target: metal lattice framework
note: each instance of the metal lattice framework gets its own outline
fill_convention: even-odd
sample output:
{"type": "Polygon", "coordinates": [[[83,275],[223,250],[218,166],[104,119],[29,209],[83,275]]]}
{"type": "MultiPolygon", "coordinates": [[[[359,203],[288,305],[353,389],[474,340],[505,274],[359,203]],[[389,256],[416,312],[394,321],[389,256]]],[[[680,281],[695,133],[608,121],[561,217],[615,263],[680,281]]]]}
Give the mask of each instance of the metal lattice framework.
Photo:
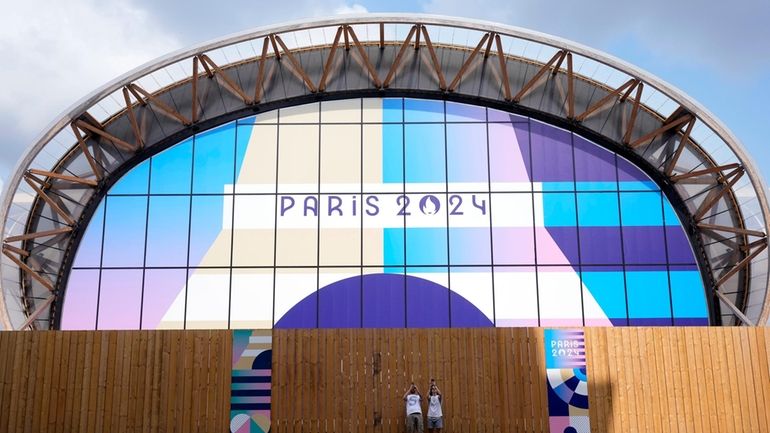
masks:
{"type": "Polygon", "coordinates": [[[319,100],[366,96],[415,96],[473,103],[526,114],[575,131],[629,158],[658,182],[676,208],[701,264],[714,324],[758,324],[768,320],[768,208],[764,183],[740,143],[718,119],[681,92],[653,76],[611,56],[559,38],[498,24],[433,16],[388,14],[339,17],[257,29],[174,53],[136,69],[97,90],[61,115],[25,153],[5,189],[2,205],[2,315],[7,327],[45,329],[57,326],[67,277],[76,249],[98,201],[119,177],[139,162],[197,132],[257,112],[319,100]]]}

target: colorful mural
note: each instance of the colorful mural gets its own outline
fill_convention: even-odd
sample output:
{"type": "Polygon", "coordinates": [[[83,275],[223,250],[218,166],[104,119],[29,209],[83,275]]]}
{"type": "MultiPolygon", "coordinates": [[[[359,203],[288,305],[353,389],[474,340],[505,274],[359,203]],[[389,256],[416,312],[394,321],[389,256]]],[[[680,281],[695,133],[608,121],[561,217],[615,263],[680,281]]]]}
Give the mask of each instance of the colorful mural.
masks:
{"type": "Polygon", "coordinates": [[[544,334],[549,417],[550,433],[590,433],[588,398],[588,380],[586,372],[586,361],[585,340],[583,331],[579,329],[574,330],[562,329],[545,329],[544,334]]]}
{"type": "Polygon", "coordinates": [[[266,433],[270,431],[271,390],[272,368],[272,332],[268,330],[234,330],[233,335],[233,358],[231,392],[230,433],[266,433]]]}
{"type": "Polygon", "coordinates": [[[322,102],[281,109],[239,120],[189,138],[137,166],[116,183],[96,210],[78,250],[68,282],[61,325],[63,329],[379,327],[708,325],[706,295],[693,252],[675,212],[657,185],[629,161],[573,133],[528,118],[482,107],[435,100],[370,98],[322,102]]]}

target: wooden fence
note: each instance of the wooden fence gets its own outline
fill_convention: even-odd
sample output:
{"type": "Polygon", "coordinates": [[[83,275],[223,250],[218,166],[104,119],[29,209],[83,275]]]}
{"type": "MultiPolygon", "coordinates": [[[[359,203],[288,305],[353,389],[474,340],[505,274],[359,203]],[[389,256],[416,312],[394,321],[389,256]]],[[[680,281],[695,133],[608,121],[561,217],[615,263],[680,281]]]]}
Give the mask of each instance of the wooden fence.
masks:
{"type": "MultiPolygon", "coordinates": [[[[430,378],[435,377],[445,396],[445,432],[548,432],[542,329],[508,328],[504,329],[472,329],[282,330],[273,332],[273,432],[403,432],[403,394],[412,380],[425,392],[430,378]]],[[[228,432],[231,355],[230,331],[105,331],[101,332],[0,332],[0,432],[228,432]]],[[[770,328],[586,328],[591,427],[593,432],[770,432],[770,328]]]]}
{"type": "Polygon", "coordinates": [[[192,331],[0,332],[0,432],[194,432],[224,432],[228,429],[232,337],[229,331],[192,331]]]}

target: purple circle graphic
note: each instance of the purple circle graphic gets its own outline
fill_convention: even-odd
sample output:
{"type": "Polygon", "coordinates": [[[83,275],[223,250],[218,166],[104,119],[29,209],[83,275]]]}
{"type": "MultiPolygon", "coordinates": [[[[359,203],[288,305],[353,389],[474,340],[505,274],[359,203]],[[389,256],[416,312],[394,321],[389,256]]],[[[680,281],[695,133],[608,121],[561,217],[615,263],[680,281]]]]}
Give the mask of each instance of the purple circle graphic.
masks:
{"type": "Polygon", "coordinates": [[[316,293],[309,295],[292,307],[275,325],[275,329],[306,328],[417,328],[476,327],[494,327],[493,322],[468,300],[437,283],[414,276],[392,273],[384,273],[350,277],[325,286],[316,293]]]}

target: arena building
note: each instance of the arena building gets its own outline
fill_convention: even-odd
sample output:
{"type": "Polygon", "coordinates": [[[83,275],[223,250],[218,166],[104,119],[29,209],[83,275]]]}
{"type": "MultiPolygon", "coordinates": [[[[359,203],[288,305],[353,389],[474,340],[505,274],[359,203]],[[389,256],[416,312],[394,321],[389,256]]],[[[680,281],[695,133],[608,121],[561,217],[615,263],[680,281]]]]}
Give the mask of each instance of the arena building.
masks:
{"type": "Polygon", "coordinates": [[[733,421],[746,432],[770,428],[769,376],[770,333],[751,326],[768,322],[768,208],[763,179],[739,141],[707,110],[675,88],[625,62],[569,41],[509,26],[443,17],[384,14],[295,22],[245,32],[171,54],[136,69],[93,92],[60,116],[27,150],[6,186],[2,203],[2,318],[7,329],[95,331],[0,333],[0,425],[9,431],[123,431],[219,431],[228,420],[232,431],[402,431],[402,386],[436,377],[454,398],[446,406],[448,431],[673,431],[723,431],[733,421]]]}
{"type": "Polygon", "coordinates": [[[668,84],[613,57],[570,42],[515,28],[440,18],[387,16],[297,23],[236,35],[163,57],[104,86],[63,114],[26,152],[6,187],[3,205],[3,299],[10,329],[112,329],[326,327],[427,327],[595,325],[717,325],[756,324],[767,320],[767,208],[762,179],[738,140],[708,111],[668,84]]]}

